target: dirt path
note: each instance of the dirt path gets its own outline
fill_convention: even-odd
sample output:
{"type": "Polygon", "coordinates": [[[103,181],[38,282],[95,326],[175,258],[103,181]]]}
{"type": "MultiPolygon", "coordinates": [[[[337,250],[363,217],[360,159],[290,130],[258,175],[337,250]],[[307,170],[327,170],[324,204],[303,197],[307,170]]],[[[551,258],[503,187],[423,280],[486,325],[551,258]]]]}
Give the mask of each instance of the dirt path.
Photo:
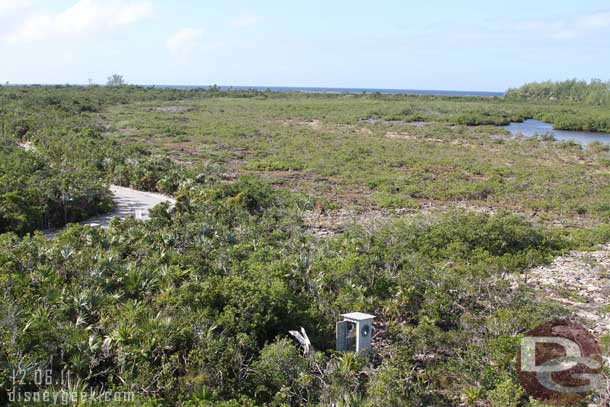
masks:
{"type": "MultiPolygon", "coordinates": [[[[111,219],[116,216],[122,219],[131,216],[140,220],[147,220],[150,209],[161,203],[166,202],[172,205],[176,202],[174,199],[168,196],[162,194],[140,191],[129,188],[114,185],[110,185],[110,190],[114,196],[113,199],[115,206],[114,210],[106,214],[83,221],[81,224],[97,227],[107,227],[111,219]]],[[[59,228],[45,231],[45,235],[51,237],[63,229],[59,228]]]]}

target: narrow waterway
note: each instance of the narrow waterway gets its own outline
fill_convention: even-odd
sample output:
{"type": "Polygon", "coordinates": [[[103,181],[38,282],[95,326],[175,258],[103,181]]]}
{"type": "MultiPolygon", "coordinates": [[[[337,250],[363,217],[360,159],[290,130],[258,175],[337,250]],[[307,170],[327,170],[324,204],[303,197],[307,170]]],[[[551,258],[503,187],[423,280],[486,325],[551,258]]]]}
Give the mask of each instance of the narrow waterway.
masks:
{"type": "Polygon", "coordinates": [[[530,119],[520,123],[515,122],[503,127],[511,132],[514,136],[521,134],[527,137],[531,137],[535,135],[542,135],[549,134],[554,136],[556,140],[560,141],[569,140],[575,141],[582,145],[587,145],[595,141],[607,144],[610,144],[610,134],[604,133],[577,131],[555,130],[551,124],[536,120],[530,119]]]}

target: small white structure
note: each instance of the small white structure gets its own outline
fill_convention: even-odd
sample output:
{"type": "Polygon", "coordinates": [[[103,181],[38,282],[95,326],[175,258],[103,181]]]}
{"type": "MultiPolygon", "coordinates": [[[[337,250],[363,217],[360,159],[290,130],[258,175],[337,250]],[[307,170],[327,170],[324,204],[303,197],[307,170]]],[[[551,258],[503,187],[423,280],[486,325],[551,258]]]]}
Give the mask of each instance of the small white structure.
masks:
{"type": "Polygon", "coordinates": [[[342,314],[343,320],[336,323],[336,345],[337,351],[351,351],[362,354],[371,349],[372,327],[372,323],[375,316],[369,314],[358,312],[351,312],[353,313],[342,314]]]}

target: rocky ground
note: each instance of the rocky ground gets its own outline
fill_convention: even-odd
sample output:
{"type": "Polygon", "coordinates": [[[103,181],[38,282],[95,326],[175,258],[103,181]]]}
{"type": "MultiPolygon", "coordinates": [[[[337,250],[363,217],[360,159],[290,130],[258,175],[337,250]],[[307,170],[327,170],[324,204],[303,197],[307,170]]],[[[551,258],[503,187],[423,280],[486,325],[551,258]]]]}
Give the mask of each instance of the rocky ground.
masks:
{"type": "Polygon", "coordinates": [[[563,256],[557,257],[552,264],[535,268],[522,276],[525,284],[538,290],[549,299],[563,304],[573,313],[574,317],[592,330],[597,336],[608,335],[610,330],[610,244],[606,244],[597,250],[588,252],[570,252],[563,256]]]}
{"type": "MultiPolygon", "coordinates": [[[[522,275],[523,282],[538,291],[542,295],[565,306],[571,313],[573,318],[590,329],[595,336],[599,339],[610,334],[610,244],[606,244],[594,251],[586,252],[573,251],[557,258],[549,265],[535,268],[522,275]]],[[[588,407],[607,406],[610,399],[610,389],[603,395],[588,407]]],[[[602,351],[607,367],[610,362],[610,357],[602,344],[602,351]]]]}

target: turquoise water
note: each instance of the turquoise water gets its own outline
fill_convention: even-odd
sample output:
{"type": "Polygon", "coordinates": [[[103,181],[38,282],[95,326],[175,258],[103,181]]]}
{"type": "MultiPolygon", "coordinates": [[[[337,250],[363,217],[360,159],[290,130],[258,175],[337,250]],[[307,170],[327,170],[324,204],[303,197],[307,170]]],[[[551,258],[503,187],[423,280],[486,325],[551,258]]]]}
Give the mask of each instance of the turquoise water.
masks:
{"type": "Polygon", "coordinates": [[[553,135],[557,141],[571,140],[583,145],[587,145],[595,141],[607,144],[610,144],[610,133],[604,133],[577,131],[554,130],[552,124],[551,124],[536,120],[531,119],[520,123],[512,123],[509,125],[502,127],[508,130],[514,135],[522,134],[527,137],[549,134],[553,135]]]}

